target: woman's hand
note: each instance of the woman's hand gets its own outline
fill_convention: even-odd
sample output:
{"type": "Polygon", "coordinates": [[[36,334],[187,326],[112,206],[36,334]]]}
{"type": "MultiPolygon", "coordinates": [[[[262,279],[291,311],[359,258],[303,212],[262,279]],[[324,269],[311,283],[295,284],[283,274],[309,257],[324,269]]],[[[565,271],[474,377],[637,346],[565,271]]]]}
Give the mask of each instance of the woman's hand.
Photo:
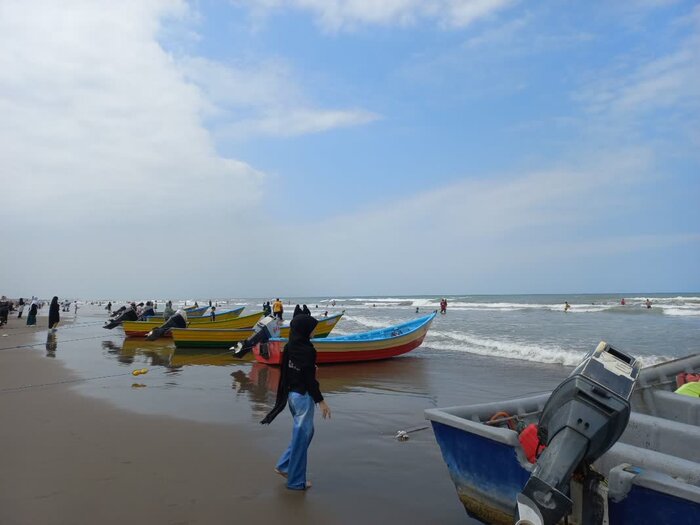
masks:
{"type": "Polygon", "coordinates": [[[331,416],[331,412],[330,408],[327,403],[324,400],[319,403],[319,406],[322,412],[322,416],[324,419],[329,418],[330,420],[331,416]]]}

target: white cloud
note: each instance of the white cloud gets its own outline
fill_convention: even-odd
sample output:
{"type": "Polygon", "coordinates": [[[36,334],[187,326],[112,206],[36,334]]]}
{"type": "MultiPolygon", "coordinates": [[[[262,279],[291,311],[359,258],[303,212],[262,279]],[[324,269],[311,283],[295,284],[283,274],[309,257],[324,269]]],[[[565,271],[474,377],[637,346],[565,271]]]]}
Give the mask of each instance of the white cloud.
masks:
{"type": "Polygon", "coordinates": [[[316,133],[338,128],[367,124],[380,118],[376,113],[361,109],[328,109],[318,108],[310,101],[292,68],[282,60],[271,60],[250,65],[228,65],[198,57],[186,57],[178,61],[178,65],[188,79],[201,88],[211,103],[204,114],[216,122],[217,135],[229,138],[248,138],[258,136],[270,136],[285,137],[316,133]]]}
{"type": "Polygon", "coordinates": [[[244,137],[252,135],[287,136],[294,136],[320,132],[338,128],[355,126],[369,123],[378,119],[379,115],[362,110],[341,111],[301,109],[277,113],[271,112],[256,119],[232,124],[226,128],[225,133],[240,137],[244,137]]]}
{"type": "Polygon", "coordinates": [[[697,109],[700,98],[700,92],[697,88],[700,83],[700,37],[694,37],[685,41],[680,48],[669,54],[640,64],[633,70],[624,72],[616,71],[595,81],[579,94],[578,98],[588,105],[591,111],[598,113],[609,112],[618,114],[644,113],[662,108],[673,108],[681,104],[685,111],[691,108],[697,109]]]}
{"type": "MultiPolygon", "coordinates": [[[[549,273],[553,279],[585,265],[584,261],[681,245],[698,245],[699,232],[640,233],[638,218],[645,206],[636,197],[636,190],[653,180],[653,159],[646,151],[631,150],[599,155],[584,162],[571,162],[558,168],[478,181],[468,180],[398,200],[389,199],[374,208],[326,220],[309,228],[280,229],[280,250],[287,258],[285,282],[312,283],[315,288],[294,290],[299,293],[382,293],[399,293],[410,288],[413,293],[435,293],[440,289],[481,291],[487,293],[503,291],[537,291],[531,281],[549,273]],[[615,231],[606,232],[612,224],[615,231]],[[362,292],[356,291],[360,282],[362,292]]],[[[610,258],[611,273],[620,260],[610,258]]]]}
{"type": "MultiPolygon", "coordinates": [[[[612,68],[596,72],[595,77],[575,95],[576,99],[584,103],[593,114],[608,114],[616,118],[647,114],[658,109],[681,111],[686,117],[688,112],[700,110],[700,92],[697,88],[700,83],[700,6],[695,6],[688,14],[677,19],[671,26],[686,33],[684,38],[677,38],[678,44],[674,50],[657,56],[652,56],[641,54],[617,57],[612,68]]],[[[673,3],[659,0],[643,0],[640,5],[651,7],[673,3]]]]}
{"type": "Polygon", "coordinates": [[[121,216],[125,220],[154,215],[174,219],[199,207],[220,205],[233,195],[238,196],[241,208],[258,200],[262,174],[243,162],[218,156],[210,135],[201,123],[200,112],[207,102],[199,90],[185,81],[172,59],[156,41],[162,18],[187,15],[187,6],[179,1],[96,2],[85,0],[66,4],[47,1],[5,1],[0,7],[0,156],[3,211],[14,216],[25,209],[36,209],[27,219],[49,213],[55,218],[121,216]]]}
{"type": "Polygon", "coordinates": [[[248,6],[258,15],[263,16],[272,10],[289,9],[297,9],[311,12],[324,30],[332,32],[353,29],[359,26],[371,25],[394,26],[410,26],[421,20],[432,20],[445,27],[460,28],[465,27],[479,19],[485,18],[513,4],[515,0],[386,0],[382,1],[372,0],[238,0],[237,3],[248,6]]]}

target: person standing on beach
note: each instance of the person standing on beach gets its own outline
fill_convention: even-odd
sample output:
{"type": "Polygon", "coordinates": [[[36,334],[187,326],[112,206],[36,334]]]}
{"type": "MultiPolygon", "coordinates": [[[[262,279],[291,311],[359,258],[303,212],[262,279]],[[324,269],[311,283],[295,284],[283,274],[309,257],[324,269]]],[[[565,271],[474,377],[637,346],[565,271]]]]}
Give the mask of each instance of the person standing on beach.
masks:
{"type": "Polygon", "coordinates": [[[272,308],[273,315],[281,320],[283,319],[283,310],[284,312],[282,300],[281,302],[279,298],[276,298],[275,302],[273,303],[272,308]]]}
{"type": "Polygon", "coordinates": [[[324,418],[331,418],[331,411],[321,393],[319,384],[316,378],[316,351],[310,339],[319,321],[309,315],[300,313],[294,316],[290,324],[290,336],[283,352],[275,406],[260,423],[269,425],[288,403],[293,417],[293,428],[291,442],[276,464],[274,471],[287,480],[287,488],[293,490],[305,490],[311,487],[311,482],[306,479],[308,448],[314,434],[314,404],[318,404],[324,418]]]}
{"type": "Polygon", "coordinates": [[[25,303],[22,297],[21,299],[20,297],[18,307],[19,312],[17,317],[18,319],[22,318],[22,315],[25,307],[25,303]]]}
{"type": "Polygon", "coordinates": [[[108,312],[108,314],[111,314],[112,306],[112,305],[111,301],[109,301],[106,307],[106,309],[108,312]]]}
{"type": "Polygon", "coordinates": [[[27,326],[31,326],[36,325],[36,318],[38,310],[38,305],[36,301],[32,301],[29,308],[26,324],[27,326]]]}
{"type": "Polygon", "coordinates": [[[211,308],[211,320],[213,323],[216,319],[216,308],[217,307],[213,306],[211,308]]]}
{"type": "Polygon", "coordinates": [[[55,329],[57,326],[60,320],[58,297],[54,296],[50,304],[49,313],[49,320],[48,325],[49,329],[55,329]]]}
{"type": "Polygon", "coordinates": [[[2,326],[8,322],[8,316],[11,308],[11,304],[9,300],[3,295],[0,299],[0,326],[2,326]]]}

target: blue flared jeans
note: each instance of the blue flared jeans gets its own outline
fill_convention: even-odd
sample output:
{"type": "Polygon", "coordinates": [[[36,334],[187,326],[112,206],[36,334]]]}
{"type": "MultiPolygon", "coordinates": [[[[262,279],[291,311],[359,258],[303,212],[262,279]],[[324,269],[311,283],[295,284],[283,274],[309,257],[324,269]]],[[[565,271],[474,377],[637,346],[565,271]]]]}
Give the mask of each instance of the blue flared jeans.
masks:
{"type": "Polygon", "coordinates": [[[277,470],[287,474],[287,485],[288,489],[305,490],[306,484],[307,451],[314,434],[313,420],[314,416],[314,401],[308,393],[303,395],[296,392],[289,392],[288,404],[293,417],[293,428],[291,441],[287,449],[281,456],[276,466],[277,470]]]}

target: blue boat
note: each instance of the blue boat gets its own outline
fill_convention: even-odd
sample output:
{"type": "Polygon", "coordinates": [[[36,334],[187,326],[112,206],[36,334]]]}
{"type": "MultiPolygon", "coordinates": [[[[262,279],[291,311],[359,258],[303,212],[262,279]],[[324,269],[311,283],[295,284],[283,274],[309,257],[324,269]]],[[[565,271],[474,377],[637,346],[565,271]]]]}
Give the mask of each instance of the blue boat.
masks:
{"type": "MultiPolygon", "coordinates": [[[[700,521],[700,399],[674,393],[678,373],[700,373],[700,353],[642,369],[631,399],[632,413],[626,429],[617,443],[594,462],[593,467],[607,480],[603,501],[609,525],[650,524],[697,525],[700,521]]],[[[516,498],[529,479],[534,466],[527,458],[516,430],[507,427],[507,423],[523,425],[537,422],[550,394],[476,405],[426,410],[425,415],[430,422],[459,497],[469,515],[486,523],[513,525],[516,517],[516,498]]],[[[575,506],[567,522],[572,525],[582,523],[581,485],[572,480],[570,491],[575,506]]]]}

